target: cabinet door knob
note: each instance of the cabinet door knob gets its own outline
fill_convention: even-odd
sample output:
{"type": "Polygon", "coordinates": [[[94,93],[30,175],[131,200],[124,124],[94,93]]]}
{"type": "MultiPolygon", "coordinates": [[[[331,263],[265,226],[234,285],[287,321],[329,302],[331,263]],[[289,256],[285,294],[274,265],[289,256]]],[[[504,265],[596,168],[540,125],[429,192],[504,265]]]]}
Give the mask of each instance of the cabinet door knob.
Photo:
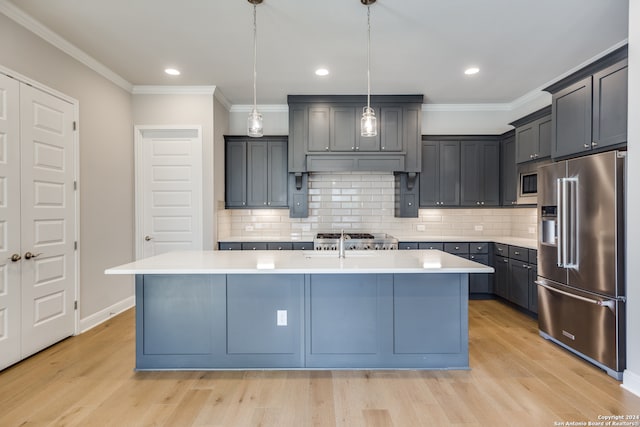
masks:
{"type": "Polygon", "coordinates": [[[586,149],[590,148],[590,145],[585,143],[584,146],[585,150],[586,149]]]}
{"type": "Polygon", "coordinates": [[[325,147],[325,151],[329,151],[329,147],[327,147],[329,146],[325,147]]]}
{"type": "Polygon", "coordinates": [[[515,256],[516,255],[520,255],[521,254],[517,251],[514,251],[515,256]]]}
{"type": "Polygon", "coordinates": [[[533,159],[533,154],[530,154],[529,158],[530,156],[530,159],[533,159]]]}
{"type": "Polygon", "coordinates": [[[144,240],[147,241],[147,242],[152,240],[153,238],[150,236],[148,235],[144,237],[144,240]]]}
{"type": "Polygon", "coordinates": [[[456,245],[455,250],[459,250],[460,248],[461,247],[457,246],[456,245]]]}
{"type": "Polygon", "coordinates": [[[591,144],[592,147],[597,147],[598,143],[597,145],[597,142],[593,141],[591,144]]]}
{"type": "Polygon", "coordinates": [[[503,262],[508,263],[508,259],[505,258],[503,261],[503,262]]]}
{"type": "Polygon", "coordinates": [[[22,259],[21,255],[17,254],[12,254],[12,256],[8,259],[11,260],[12,262],[16,262],[22,259]]]}
{"type": "Polygon", "coordinates": [[[412,202],[410,202],[409,201],[408,206],[412,206],[412,202]]]}

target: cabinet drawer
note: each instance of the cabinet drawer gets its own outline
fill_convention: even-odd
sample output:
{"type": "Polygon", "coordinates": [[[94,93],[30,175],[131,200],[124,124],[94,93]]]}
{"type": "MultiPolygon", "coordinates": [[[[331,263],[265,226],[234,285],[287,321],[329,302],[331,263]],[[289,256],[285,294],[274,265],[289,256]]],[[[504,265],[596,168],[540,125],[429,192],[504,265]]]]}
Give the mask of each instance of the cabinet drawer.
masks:
{"type": "Polygon", "coordinates": [[[469,243],[460,243],[454,242],[456,243],[445,243],[444,246],[444,251],[453,254],[468,254],[469,252],[469,243]]]}
{"type": "Polygon", "coordinates": [[[244,242],[246,243],[242,243],[242,250],[266,250],[267,248],[267,243],[265,242],[244,242]]]}
{"type": "Polygon", "coordinates": [[[400,242],[398,246],[399,249],[404,250],[412,250],[419,249],[419,244],[416,242],[400,242]]]}
{"type": "Polygon", "coordinates": [[[486,265],[489,265],[489,258],[488,254],[475,254],[472,253],[469,255],[469,259],[476,262],[486,265]]]}
{"type": "Polygon", "coordinates": [[[243,245],[239,242],[219,242],[219,250],[241,250],[243,245]]]}
{"type": "Polygon", "coordinates": [[[533,249],[529,249],[528,252],[528,261],[530,264],[537,265],[537,250],[533,249]]]}
{"type": "Polygon", "coordinates": [[[313,242],[293,242],[293,250],[312,250],[314,249],[313,242]]]}
{"type": "Polygon", "coordinates": [[[525,262],[529,262],[528,254],[528,250],[529,249],[516,246],[509,246],[509,258],[514,259],[525,262]]]}
{"type": "Polygon", "coordinates": [[[419,245],[419,249],[436,250],[444,251],[444,244],[441,242],[420,242],[419,245]]]}
{"type": "Polygon", "coordinates": [[[469,243],[469,253],[474,254],[488,254],[488,246],[489,244],[485,242],[473,242],[469,243]]]}
{"type": "Polygon", "coordinates": [[[494,243],[494,254],[497,255],[501,256],[508,257],[509,253],[509,249],[508,245],[500,243],[494,243]]]}
{"type": "Polygon", "coordinates": [[[270,242],[268,243],[267,244],[267,249],[270,250],[292,250],[294,245],[290,242],[270,242]]]}

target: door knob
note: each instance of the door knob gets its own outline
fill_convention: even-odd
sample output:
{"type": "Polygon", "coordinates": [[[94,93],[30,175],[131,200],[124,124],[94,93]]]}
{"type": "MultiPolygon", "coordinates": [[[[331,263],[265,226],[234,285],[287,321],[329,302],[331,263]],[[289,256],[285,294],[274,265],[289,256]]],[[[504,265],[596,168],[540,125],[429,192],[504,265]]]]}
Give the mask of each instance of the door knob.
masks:
{"type": "Polygon", "coordinates": [[[18,254],[11,254],[13,255],[9,258],[12,262],[16,262],[22,259],[22,257],[18,254]]]}
{"type": "Polygon", "coordinates": [[[34,254],[30,252],[26,252],[24,255],[24,258],[27,260],[38,257],[42,253],[38,253],[34,254]]]}
{"type": "Polygon", "coordinates": [[[153,240],[152,239],[152,237],[147,235],[148,236],[145,236],[144,240],[147,241],[153,240]]]}

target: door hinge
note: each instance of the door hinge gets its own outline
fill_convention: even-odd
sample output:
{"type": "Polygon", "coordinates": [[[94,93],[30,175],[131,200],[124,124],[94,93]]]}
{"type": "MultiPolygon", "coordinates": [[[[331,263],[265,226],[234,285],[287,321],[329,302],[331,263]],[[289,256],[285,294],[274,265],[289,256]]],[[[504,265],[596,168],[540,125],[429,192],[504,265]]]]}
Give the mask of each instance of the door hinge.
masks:
{"type": "Polygon", "coordinates": [[[78,248],[78,242],[76,241],[74,241],[74,250],[77,250],[78,248]]]}
{"type": "Polygon", "coordinates": [[[74,191],[78,190],[77,189],[77,181],[74,181],[73,186],[74,191]]]}
{"type": "Polygon", "coordinates": [[[77,122],[75,121],[73,121],[73,131],[76,131],[77,129],[77,122]]]}
{"type": "Polygon", "coordinates": [[[74,302],[74,310],[77,310],[78,308],[78,302],[76,299],[74,302]]]}

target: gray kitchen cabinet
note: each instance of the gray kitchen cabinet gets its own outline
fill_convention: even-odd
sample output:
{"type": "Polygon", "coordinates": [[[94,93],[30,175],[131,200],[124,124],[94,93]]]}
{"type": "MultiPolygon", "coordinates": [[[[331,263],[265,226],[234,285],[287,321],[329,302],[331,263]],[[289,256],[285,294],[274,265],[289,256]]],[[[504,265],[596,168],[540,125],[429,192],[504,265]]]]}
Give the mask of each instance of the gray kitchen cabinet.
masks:
{"type": "Polygon", "coordinates": [[[268,246],[268,242],[243,242],[241,245],[241,249],[244,250],[267,250],[268,246]]]}
{"type": "Polygon", "coordinates": [[[509,296],[509,282],[510,278],[509,269],[509,258],[497,255],[494,258],[494,280],[493,293],[507,300],[509,296]]]}
{"type": "Polygon", "coordinates": [[[549,157],[551,152],[552,108],[548,106],[511,123],[510,124],[516,127],[515,131],[516,139],[516,163],[522,163],[538,160],[549,157]]]}
{"type": "MultiPolygon", "coordinates": [[[[327,106],[310,106],[308,109],[308,129],[307,150],[313,152],[321,152],[330,151],[330,108],[327,106]]],[[[299,125],[299,116],[293,116],[293,124],[299,125]]]]}
{"type": "Polygon", "coordinates": [[[232,358],[244,356],[250,360],[260,355],[273,357],[273,365],[278,365],[286,361],[294,366],[303,366],[302,341],[302,332],[304,323],[302,301],[304,290],[304,280],[302,275],[263,275],[258,282],[253,275],[228,275],[226,279],[226,313],[227,335],[226,340],[227,352],[232,358]],[[276,313],[285,312],[286,320],[279,325],[276,321],[276,313]]]}
{"type": "Polygon", "coordinates": [[[419,184],[417,174],[415,173],[410,174],[406,173],[395,173],[395,186],[394,209],[394,217],[418,218],[419,214],[419,184]]]}
{"type": "Polygon", "coordinates": [[[420,171],[421,104],[423,99],[422,95],[388,95],[371,97],[371,105],[377,116],[378,134],[373,137],[361,137],[360,132],[360,120],[363,108],[366,104],[366,96],[338,96],[290,95],[288,99],[289,107],[289,171],[295,173],[314,171],[379,171],[416,173],[420,171]]]}
{"type": "Polygon", "coordinates": [[[621,144],[627,142],[627,115],[628,93],[628,63],[625,59],[593,75],[592,148],[601,148],[621,144]]]}
{"type": "Polygon", "coordinates": [[[268,242],[267,245],[267,249],[270,250],[292,250],[293,246],[292,242],[268,242]]]}
{"type": "Polygon", "coordinates": [[[225,198],[227,208],[284,208],[288,206],[287,141],[287,137],[265,137],[257,139],[253,138],[226,136],[226,162],[225,166],[226,180],[225,185],[226,189],[225,198]]]}
{"type": "Polygon", "coordinates": [[[552,158],[561,158],[591,150],[592,85],[592,77],[590,76],[580,81],[575,83],[553,95],[553,120],[552,143],[552,158]]]}
{"type": "Polygon", "coordinates": [[[242,248],[242,243],[240,242],[219,242],[218,246],[219,250],[241,250],[242,248]]]}
{"type": "Polygon", "coordinates": [[[529,293],[528,310],[536,314],[538,313],[538,298],[537,285],[535,282],[537,279],[537,264],[529,264],[529,276],[528,287],[529,293]]]}
{"type": "Polygon", "coordinates": [[[444,243],[440,242],[419,242],[418,247],[420,249],[433,250],[437,250],[444,251],[444,243]]]}
{"type": "Polygon", "coordinates": [[[623,146],[627,143],[627,114],[628,74],[627,61],[628,47],[625,45],[548,87],[543,90],[552,93],[552,141],[551,158],[556,159],[576,156],[623,146]]]}
{"type": "Polygon", "coordinates": [[[225,204],[227,208],[233,208],[246,207],[247,199],[246,145],[245,140],[226,140],[225,159],[225,204]]]}
{"type": "Polygon", "coordinates": [[[398,245],[398,249],[401,250],[415,250],[419,249],[419,243],[417,242],[399,242],[398,245]]]}
{"type": "Polygon", "coordinates": [[[460,205],[460,141],[445,140],[441,141],[433,140],[422,140],[422,171],[420,175],[419,188],[419,202],[421,207],[436,207],[456,206],[460,205]]]}
{"type": "Polygon", "coordinates": [[[460,204],[464,206],[496,206],[500,205],[500,146],[497,140],[490,141],[462,141],[460,150],[461,154],[460,199],[460,204]]]}
{"type": "MultiPolygon", "coordinates": [[[[399,152],[403,150],[403,134],[404,130],[403,113],[403,107],[381,107],[379,110],[380,114],[379,121],[380,151],[391,152],[399,152]]],[[[362,146],[362,139],[368,139],[361,137],[360,145],[362,146]]]]}
{"type": "MultiPolygon", "coordinates": [[[[490,273],[475,273],[469,275],[469,294],[488,294],[491,292],[490,285],[490,273]]],[[[489,255],[485,253],[486,254],[469,254],[468,256],[470,260],[486,265],[490,265],[489,262],[489,255]]]]}
{"type": "Polygon", "coordinates": [[[293,242],[293,250],[313,250],[314,246],[313,242],[309,241],[310,242],[293,242]]]}
{"type": "Polygon", "coordinates": [[[511,131],[503,135],[501,143],[501,191],[501,206],[514,206],[517,202],[517,187],[518,181],[516,165],[516,141],[514,131],[511,131]]]}
{"type": "Polygon", "coordinates": [[[528,309],[529,301],[529,263],[514,259],[510,259],[509,264],[509,282],[507,299],[518,306],[528,309]]]}

